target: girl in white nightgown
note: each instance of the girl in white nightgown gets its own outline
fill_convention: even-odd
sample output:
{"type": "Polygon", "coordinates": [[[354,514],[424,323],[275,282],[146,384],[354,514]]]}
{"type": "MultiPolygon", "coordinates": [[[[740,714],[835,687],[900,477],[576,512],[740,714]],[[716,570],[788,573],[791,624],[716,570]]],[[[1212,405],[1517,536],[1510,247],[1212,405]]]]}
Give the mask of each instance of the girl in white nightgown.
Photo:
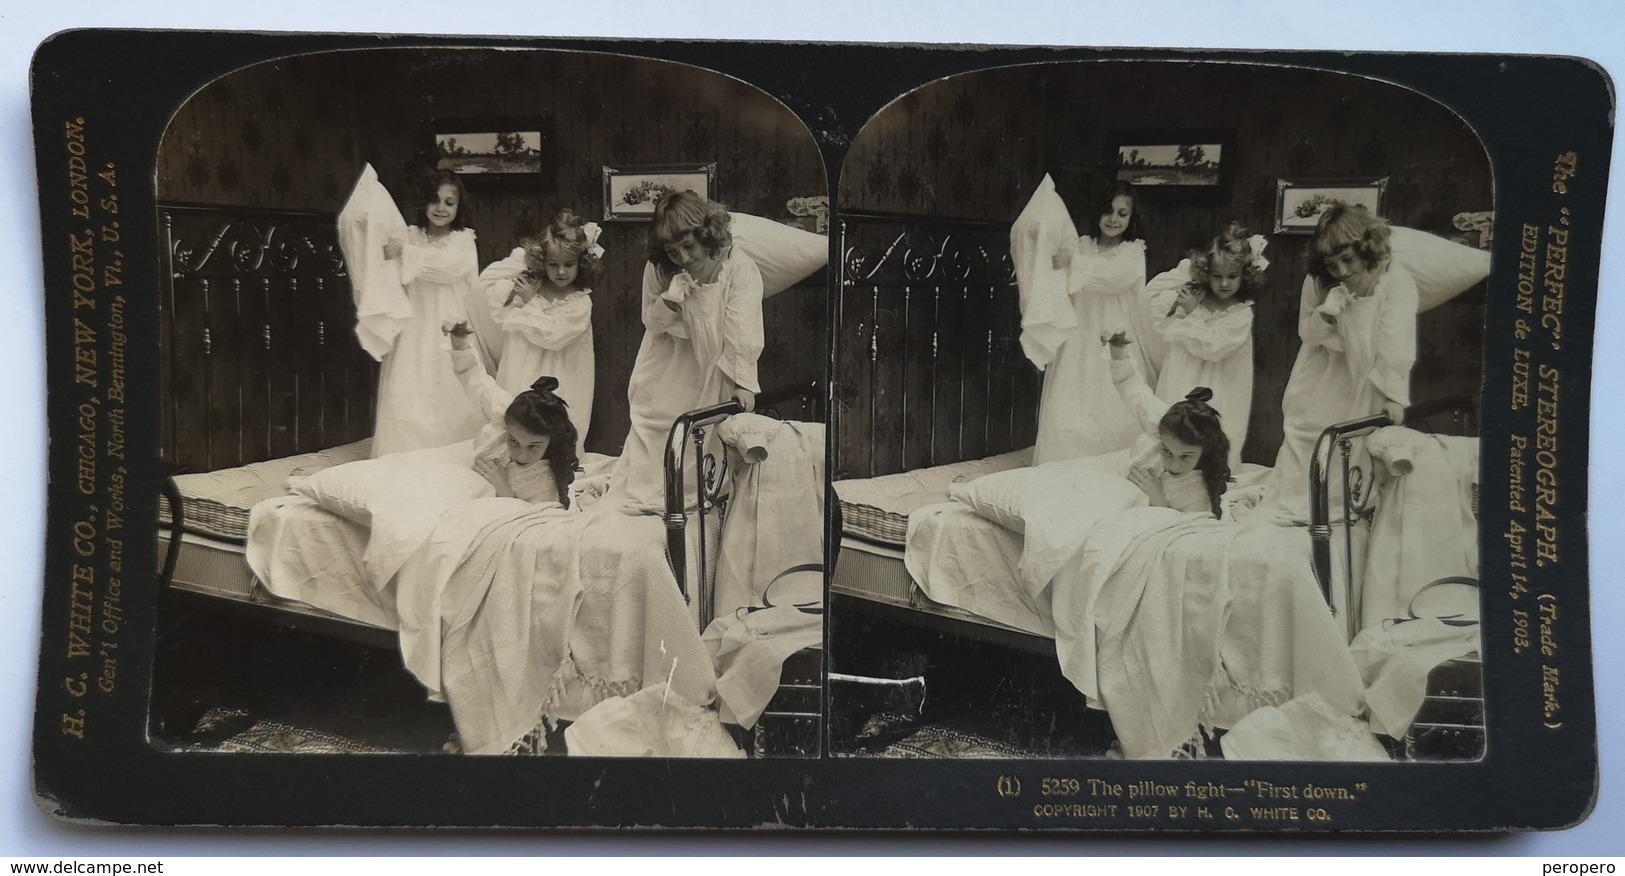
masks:
{"type": "Polygon", "coordinates": [[[538,238],[524,241],[506,259],[489,265],[480,276],[480,291],[494,324],[502,331],[496,376],[497,385],[514,394],[525,390],[542,374],[558,378],[558,395],[566,401],[577,433],[577,454],[581,454],[591,419],[595,384],[591,286],[601,272],[602,247],[597,242],[600,230],[596,223],[584,222],[570,210],[562,210],[538,238]]]}
{"type": "Polygon", "coordinates": [[[1212,389],[1211,407],[1219,412],[1229,444],[1229,468],[1237,471],[1249,424],[1253,384],[1253,301],[1268,264],[1262,254],[1266,242],[1262,235],[1251,235],[1238,223],[1233,222],[1203,251],[1190,253],[1190,279],[1178,292],[1172,307],[1154,315],[1153,326],[1166,345],[1154,392],[1167,405],[1183,400],[1192,387],[1205,386],[1212,389]]]}
{"type": "Polygon", "coordinates": [[[1219,413],[1208,403],[1214,395],[1209,387],[1194,386],[1179,400],[1171,405],[1158,398],[1144,382],[1130,358],[1126,333],[1119,332],[1103,340],[1110,350],[1111,371],[1117,390],[1124,402],[1134,413],[1143,431],[1130,454],[1127,478],[1146,493],[1151,506],[1169,507],[1182,513],[1221,517],[1221,499],[1231,479],[1229,442],[1219,413]]]}
{"type": "Polygon", "coordinates": [[[471,402],[482,411],[487,422],[476,443],[473,469],[491,483],[498,497],[513,497],[532,504],[570,507],[569,489],[579,462],[574,450],[577,437],[565,402],[556,392],[560,382],[552,375],[540,375],[532,385],[515,394],[502,388],[488,375],[478,354],[470,347],[471,332],[465,323],[449,329],[452,368],[471,402]]]}
{"type": "MultiPolygon", "coordinates": [[[[646,330],[628,386],[631,428],[611,484],[610,498],[622,500],[629,511],[652,511],[664,508],[664,451],[673,420],[687,411],[734,399],[749,412],[759,391],[756,362],[763,348],[762,277],[755,263],[734,245],[727,210],[690,191],[667,194],[657,203],[649,236],[649,259],[643,274],[642,317],[646,330]]],[[[694,454],[690,449],[684,481],[692,503],[694,454]]]]}
{"type": "Polygon", "coordinates": [[[1416,353],[1417,288],[1410,274],[1391,262],[1389,225],[1362,206],[1336,205],[1324,211],[1316,230],[1310,261],[1310,273],[1303,285],[1299,325],[1302,345],[1282,398],[1285,436],[1261,506],[1275,511],[1280,522],[1302,523],[1308,521],[1308,471],[1310,455],[1322,429],[1336,422],[1384,413],[1399,424],[1410,401],[1409,380],[1416,353]]]}
{"type": "Polygon", "coordinates": [[[479,273],[474,231],[464,227],[460,210],[466,193],[456,175],[443,171],[431,178],[422,202],[420,225],[409,227],[403,240],[393,240],[384,246],[384,258],[400,260],[402,282],[414,315],[394,339],[392,349],[383,356],[380,370],[373,449],[373,456],[445,445],[474,437],[485,423],[480,411],[469,401],[454,374],[445,367],[446,346],[444,326],[467,321],[467,300],[479,273]]]}
{"type": "MultiPolygon", "coordinates": [[[[1131,185],[1119,181],[1108,190],[1097,214],[1097,236],[1083,237],[1054,256],[1054,267],[1068,269],[1068,289],[1079,325],[1073,336],[1061,344],[1045,371],[1033,464],[1104,454],[1129,447],[1140,434],[1139,423],[1113,387],[1109,357],[1102,352],[1101,336],[1123,331],[1134,341],[1135,314],[1145,283],[1145,248],[1135,229],[1136,203],[1131,185]]],[[[1143,345],[1130,346],[1131,358],[1143,358],[1143,345]]],[[[1142,374],[1150,373],[1150,362],[1136,362],[1142,374]]]]}

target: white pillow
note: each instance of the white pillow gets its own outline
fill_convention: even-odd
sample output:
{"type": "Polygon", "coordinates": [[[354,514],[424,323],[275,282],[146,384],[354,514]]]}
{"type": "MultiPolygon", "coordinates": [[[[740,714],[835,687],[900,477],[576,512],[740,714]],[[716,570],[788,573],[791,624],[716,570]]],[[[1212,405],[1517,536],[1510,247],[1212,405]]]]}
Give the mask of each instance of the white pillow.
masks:
{"type": "Polygon", "coordinates": [[[417,512],[430,509],[441,510],[459,502],[493,494],[494,490],[486,480],[472,470],[473,441],[389,455],[337,465],[310,476],[289,478],[289,491],[313,501],[326,510],[363,526],[373,526],[375,514],[408,509],[417,512]]]}
{"type": "Polygon", "coordinates": [[[1392,226],[1390,242],[1393,263],[1402,267],[1414,279],[1418,294],[1418,312],[1425,312],[1453,298],[1485,279],[1489,274],[1491,266],[1490,252],[1461,244],[1430,233],[1400,226],[1392,226]]]}
{"type": "Polygon", "coordinates": [[[1114,463],[1121,461],[1121,453],[1102,458],[1087,458],[1059,461],[987,475],[966,483],[950,485],[950,498],[968,505],[980,515],[1014,532],[1026,533],[1029,519],[1049,519],[1072,512],[1094,519],[1105,513],[1147,504],[1147,495],[1127,479],[1114,463]]]}
{"type": "Polygon", "coordinates": [[[736,245],[755,262],[762,276],[764,299],[792,286],[810,276],[828,264],[830,240],[825,236],[749,214],[730,212],[732,234],[736,245]]]}
{"type": "Polygon", "coordinates": [[[1065,204],[1055,190],[1052,178],[1047,173],[1011,227],[1011,256],[1017,276],[1022,330],[1020,340],[1025,355],[1041,370],[1055,360],[1059,348],[1074,332],[1078,324],[1074,307],[1067,290],[1068,271],[1052,267],[1052,259],[1062,247],[1075,247],[1078,233],[1065,204]]]}

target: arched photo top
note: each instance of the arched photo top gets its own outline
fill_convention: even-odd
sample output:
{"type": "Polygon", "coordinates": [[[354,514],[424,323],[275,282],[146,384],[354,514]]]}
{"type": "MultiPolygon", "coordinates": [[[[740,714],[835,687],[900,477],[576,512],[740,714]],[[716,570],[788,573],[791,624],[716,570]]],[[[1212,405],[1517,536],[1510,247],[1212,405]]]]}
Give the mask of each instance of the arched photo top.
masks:
{"type": "MultiPolygon", "coordinates": [[[[604,254],[594,289],[598,373],[587,449],[615,453],[627,432],[624,387],[642,332],[637,301],[653,199],[670,187],[694,188],[730,210],[822,232],[829,193],[824,161],[807,126],[779,100],[738,79],[692,65],[640,57],[561,49],[391,48],[312,53],[263,62],[219,77],[197,91],[173,114],[155,160],[158,203],[178,207],[170,226],[178,252],[201,264],[212,243],[231,248],[223,228],[254,235],[270,226],[227,220],[279,216],[284,230],[328,227],[369,164],[409,225],[421,222],[424,180],[435,169],[458,172],[464,189],[458,221],[475,232],[478,264],[484,269],[546,226],[562,208],[601,225],[604,254]]],[[[277,387],[266,397],[221,397],[213,407],[166,416],[165,452],[201,471],[339,443],[372,434],[371,361],[358,349],[335,369],[347,384],[323,402],[302,394],[303,414],[286,416],[297,437],[264,428],[263,410],[278,403],[277,387]],[[203,417],[241,406],[246,423],[203,422],[203,417]],[[207,452],[198,433],[214,435],[207,452]]],[[[763,369],[782,380],[821,378],[825,333],[799,330],[823,322],[821,302],[795,295],[768,300],[764,319],[789,326],[762,356],[763,369]]],[[[218,352],[249,336],[265,342],[264,302],[224,315],[219,297],[210,302],[210,346],[218,352]]],[[[283,299],[276,307],[322,319],[327,348],[349,334],[354,315],[343,281],[330,271],[322,280],[342,285],[321,301],[333,312],[283,299]]],[[[198,368],[165,368],[192,391],[165,393],[184,408],[186,398],[207,398],[198,368]]],[[[178,354],[201,353],[201,315],[170,314],[188,320],[187,333],[177,333],[178,354]]],[[[334,259],[305,258],[302,269],[343,269],[334,259]]],[[[277,341],[315,333],[290,327],[270,332],[277,341]]],[[[236,249],[245,254],[267,241],[249,238],[236,249]]],[[[220,373],[217,384],[235,386],[236,374],[220,373]]],[[[299,288],[312,295],[314,276],[299,288]]]]}
{"type": "MultiPolygon", "coordinates": [[[[1147,277],[1176,268],[1191,249],[1206,246],[1232,221],[1268,240],[1269,267],[1255,296],[1257,399],[1244,443],[1248,460],[1269,464],[1281,439],[1278,402],[1297,349],[1296,318],[1299,288],[1308,264],[1308,235],[1325,204],[1342,198],[1366,202],[1390,222],[1488,251],[1493,235],[1494,188],[1491,163],[1481,139],[1453,110],[1411,88],[1352,74],[1296,67],[1235,62],[1109,60],[1020,65],[953,75],[912,90],[874,115],[852,140],[837,185],[838,213],[849,219],[847,265],[861,253],[874,271],[887,245],[863,236],[861,216],[957,229],[960,240],[980,233],[988,240],[957,259],[977,277],[1010,284],[1009,306],[1014,308],[1014,270],[1008,262],[1008,228],[1048,175],[1080,236],[1094,234],[1109,186],[1122,181],[1135,185],[1134,233],[1144,243],[1147,277]]],[[[1416,370],[1419,392],[1476,395],[1482,378],[1483,290],[1482,286],[1423,316],[1419,329],[1427,339],[1416,370]]],[[[1026,410],[994,415],[1000,438],[973,445],[1007,450],[1032,436],[1036,401],[1014,402],[1036,391],[1037,375],[1013,370],[1013,382],[994,396],[1026,410]]],[[[1016,329],[998,316],[982,346],[1020,361],[1016,329]]]]}

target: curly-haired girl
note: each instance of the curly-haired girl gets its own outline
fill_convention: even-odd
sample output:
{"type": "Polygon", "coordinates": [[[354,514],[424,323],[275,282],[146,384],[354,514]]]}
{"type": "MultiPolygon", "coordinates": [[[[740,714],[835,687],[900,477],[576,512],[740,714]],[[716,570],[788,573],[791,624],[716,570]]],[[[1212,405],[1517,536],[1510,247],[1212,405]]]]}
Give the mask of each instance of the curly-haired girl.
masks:
{"type": "Polygon", "coordinates": [[[1391,262],[1390,226],[1363,206],[1336,204],[1322,213],[1314,238],[1300,306],[1299,333],[1303,343],[1282,397],[1284,437],[1268,487],[1283,522],[1307,521],[1307,473],[1310,455],[1321,431],[1332,423],[1383,413],[1399,424],[1410,399],[1409,381],[1416,354],[1417,286],[1408,272],[1391,262]]]}
{"type": "MultiPolygon", "coordinates": [[[[658,200],[650,229],[648,259],[643,275],[642,312],[645,333],[628,385],[631,427],[611,488],[631,511],[658,510],[664,503],[664,451],[673,420],[687,411],[732,400],[748,411],[760,390],[756,365],[764,343],[762,319],[763,283],[758,265],[733,242],[727,209],[691,191],[670,193],[658,200]]],[[[683,479],[693,489],[692,475],[683,479]]]]}
{"type": "Polygon", "coordinates": [[[508,392],[522,392],[544,373],[558,377],[559,395],[568,402],[571,420],[578,434],[576,452],[580,454],[589,429],[595,384],[591,286],[601,274],[603,249],[598,243],[600,228],[565,209],[536,238],[527,238],[505,259],[488,266],[481,276],[481,285],[492,320],[503,331],[496,375],[497,384],[508,392]]]}
{"type": "Polygon", "coordinates": [[[1234,469],[1240,466],[1240,452],[1247,433],[1253,389],[1253,302],[1269,262],[1262,255],[1266,240],[1260,235],[1250,235],[1240,223],[1231,221],[1206,249],[1189,253],[1190,278],[1167,313],[1154,321],[1155,329],[1167,345],[1156,386],[1156,395],[1169,405],[1185,399],[1192,386],[1212,387],[1212,407],[1221,413],[1229,445],[1229,466],[1234,469]]]}

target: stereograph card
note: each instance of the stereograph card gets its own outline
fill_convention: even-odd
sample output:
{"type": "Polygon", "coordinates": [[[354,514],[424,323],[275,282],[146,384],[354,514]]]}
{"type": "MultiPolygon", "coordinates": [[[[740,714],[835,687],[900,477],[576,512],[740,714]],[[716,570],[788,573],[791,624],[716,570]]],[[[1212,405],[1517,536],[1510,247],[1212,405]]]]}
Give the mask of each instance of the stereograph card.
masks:
{"type": "Polygon", "coordinates": [[[33,60],[33,107],[44,243],[50,490],[34,753],[36,798],[61,819],[126,824],[1260,832],[1553,830],[1584,820],[1598,791],[1585,521],[1591,352],[1614,104],[1608,76],[1585,60],[1550,57],[78,31],[52,37],[33,60]]]}

